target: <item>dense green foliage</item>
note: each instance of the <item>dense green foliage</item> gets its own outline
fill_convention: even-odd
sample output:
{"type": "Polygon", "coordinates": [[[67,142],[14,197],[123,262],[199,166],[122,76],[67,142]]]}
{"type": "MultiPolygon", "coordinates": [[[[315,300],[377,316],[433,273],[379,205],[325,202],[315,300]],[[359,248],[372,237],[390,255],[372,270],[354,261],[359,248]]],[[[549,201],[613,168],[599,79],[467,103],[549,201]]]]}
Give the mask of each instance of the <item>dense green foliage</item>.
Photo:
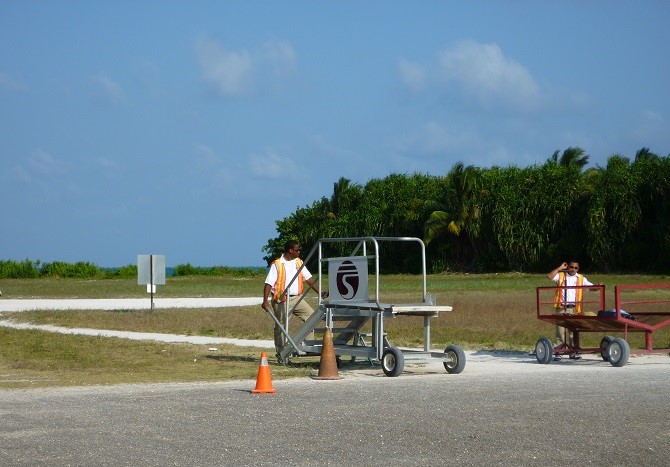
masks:
{"type": "Polygon", "coordinates": [[[265,268],[254,268],[252,267],[238,268],[222,266],[204,267],[195,267],[188,263],[187,264],[174,266],[174,276],[221,276],[244,277],[248,277],[266,273],[265,268]]]}
{"type": "MultiPolygon", "coordinates": [[[[305,256],[321,238],[363,237],[420,237],[426,242],[429,272],[457,271],[474,272],[520,271],[541,272],[571,258],[578,259],[585,268],[602,272],[649,273],[670,273],[670,156],[660,157],[645,148],[637,152],[633,161],[621,155],[610,156],[605,167],[586,168],[588,157],[581,148],[569,148],[560,153],[556,151],[544,164],[521,168],[513,166],[483,169],[458,163],[444,176],[392,174],[382,179],[371,179],[363,187],[341,177],[334,185],[332,197],[320,199],[276,222],[278,236],[269,240],[263,248],[266,262],[281,254],[286,238],[301,242],[305,256]]],[[[58,261],[43,264],[27,259],[21,262],[0,260],[0,278],[62,277],[67,278],[125,278],[137,276],[137,266],[132,264],[116,268],[102,268],[87,262],[70,264],[58,261]]],[[[420,258],[405,254],[400,243],[382,244],[383,273],[418,272],[420,258]]],[[[253,276],[265,273],[262,268],[197,267],[185,264],[175,266],[167,275],[186,276],[220,276],[224,275],[253,276]]],[[[330,256],[349,255],[351,244],[331,245],[330,256]]],[[[315,268],[313,256],[307,266],[315,268]]]]}
{"type": "Polygon", "coordinates": [[[86,262],[68,263],[60,261],[56,261],[49,263],[42,263],[39,260],[33,261],[27,259],[21,262],[13,261],[9,260],[5,261],[0,261],[0,279],[52,278],[97,278],[101,279],[108,278],[125,278],[137,276],[137,265],[129,265],[118,268],[101,268],[92,263],[86,262]]]}
{"type": "MultiPolygon", "coordinates": [[[[304,255],[308,253],[320,238],[332,237],[399,236],[420,237],[426,242],[429,271],[545,271],[570,258],[576,258],[589,269],[604,272],[670,272],[670,156],[660,157],[646,149],[638,151],[633,161],[620,155],[610,156],[606,166],[585,169],[589,159],[581,148],[569,148],[561,153],[555,152],[544,164],[523,168],[513,166],[484,169],[457,163],[446,176],[392,174],[383,179],[372,179],[362,187],[343,178],[335,183],[332,196],[315,201],[311,206],[299,208],[287,218],[277,221],[278,236],[269,240],[264,248],[266,261],[281,254],[284,240],[290,238],[302,242],[304,255]]],[[[391,247],[385,253],[387,272],[415,272],[416,264],[405,264],[406,258],[391,247]]]]}
{"type": "MultiPolygon", "coordinates": [[[[130,264],[117,268],[101,268],[94,264],[86,262],[78,262],[73,264],[60,261],[42,264],[39,260],[33,262],[27,259],[21,262],[11,261],[0,261],[0,279],[58,278],[102,279],[123,278],[136,278],[138,273],[137,265],[130,264]]],[[[221,266],[209,267],[195,267],[189,264],[178,265],[173,268],[167,268],[166,275],[171,276],[217,276],[250,277],[265,273],[265,269],[252,267],[238,268],[221,266]]]]}

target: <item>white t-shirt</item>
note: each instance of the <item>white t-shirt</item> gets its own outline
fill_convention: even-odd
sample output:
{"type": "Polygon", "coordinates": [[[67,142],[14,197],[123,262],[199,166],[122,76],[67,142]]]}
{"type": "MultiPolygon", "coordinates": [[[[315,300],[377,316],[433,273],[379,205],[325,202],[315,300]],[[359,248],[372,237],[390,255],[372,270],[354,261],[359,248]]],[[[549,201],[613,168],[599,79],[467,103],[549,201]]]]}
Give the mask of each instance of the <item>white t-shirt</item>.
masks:
{"type": "MultiPolygon", "coordinates": [[[[286,285],[293,279],[297,272],[298,268],[296,259],[289,261],[285,259],[282,254],[279,261],[283,263],[286,276],[286,285]]],[[[265,283],[272,286],[272,292],[274,295],[274,286],[277,281],[278,272],[276,264],[273,262],[271,265],[265,280],[265,283]]],[[[297,278],[291,285],[289,292],[290,295],[297,295],[299,292],[299,286],[297,278]]],[[[302,267],[301,274],[305,281],[313,277],[306,267],[302,267]]]]}
{"type": "MultiPolygon", "coordinates": [[[[576,289],[572,288],[567,289],[563,290],[563,302],[570,303],[574,304],[576,300],[576,289]]],[[[565,282],[561,285],[570,287],[578,285],[578,274],[572,275],[565,273],[565,282]]],[[[582,286],[592,286],[593,284],[586,279],[587,278],[583,276],[582,286]]],[[[553,280],[557,285],[559,281],[559,275],[562,273],[558,273],[554,276],[553,280]]]]}

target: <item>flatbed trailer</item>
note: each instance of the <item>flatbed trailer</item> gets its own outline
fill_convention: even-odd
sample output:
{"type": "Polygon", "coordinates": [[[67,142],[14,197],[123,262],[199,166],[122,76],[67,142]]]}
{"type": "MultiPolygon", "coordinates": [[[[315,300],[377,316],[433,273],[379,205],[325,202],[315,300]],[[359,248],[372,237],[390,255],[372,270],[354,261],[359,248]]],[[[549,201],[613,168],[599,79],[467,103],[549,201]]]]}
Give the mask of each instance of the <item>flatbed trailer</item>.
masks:
{"type": "MultiPolygon", "coordinates": [[[[327,271],[329,295],[328,300],[320,297],[316,311],[293,333],[288,332],[288,319],[291,315],[290,310],[284,320],[286,327],[268,310],[277,324],[282,328],[286,343],[279,353],[279,359],[285,364],[289,357],[321,355],[323,340],[317,337],[324,335],[327,327],[332,331],[333,345],[339,365],[342,356],[350,356],[353,362],[359,358],[367,360],[371,363],[378,360],[386,376],[397,376],[402,373],[405,363],[435,359],[442,361],[447,372],[453,374],[460,373],[465,367],[466,359],[464,351],[458,345],[448,345],[443,352],[431,351],[430,332],[431,319],[444,312],[452,312],[452,306],[436,305],[435,295],[427,293],[425,245],[422,240],[414,237],[355,237],[351,238],[322,238],[305,259],[306,263],[314,254],[318,255],[318,278],[319,290],[325,290],[323,284],[327,271]],[[403,251],[411,250],[412,244],[420,256],[419,262],[422,272],[420,289],[416,291],[417,302],[407,303],[386,303],[382,301],[380,273],[380,244],[401,242],[411,244],[403,247],[403,251]],[[403,349],[390,345],[385,328],[385,321],[401,316],[414,316],[423,319],[423,350],[403,349]],[[331,256],[327,251],[347,252],[351,248],[348,256],[331,256]],[[374,282],[371,294],[368,282],[374,282]],[[368,266],[372,267],[372,274],[368,273],[368,266]],[[308,339],[311,334],[314,338],[308,339]]],[[[308,290],[296,300],[303,300],[308,290]]],[[[295,278],[287,282],[287,290],[295,278]]],[[[286,309],[292,310],[290,303],[286,309]]]]}
{"type": "Polygon", "coordinates": [[[653,333],[670,324],[670,284],[648,284],[616,285],[614,291],[614,308],[607,310],[605,304],[605,285],[537,287],[536,292],[536,310],[538,319],[566,328],[573,336],[572,343],[566,343],[554,347],[550,339],[543,337],[537,341],[534,353],[539,363],[550,363],[556,356],[568,355],[573,356],[585,353],[599,353],[603,359],[616,367],[625,366],[630,355],[651,354],[670,354],[670,348],[653,348],[653,333]],[[554,306],[554,296],[557,290],[584,289],[581,314],[570,314],[558,311],[554,306]],[[599,347],[581,347],[580,334],[586,332],[607,334],[601,339],[599,347]],[[627,340],[630,333],[645,333],[645,348],[631,350],[627,340]],[[589,300],[587,290],[598,291],[598,298],[589,300]],[[619,333],[624,337],[614,337],[610,335],[619,333]]]}

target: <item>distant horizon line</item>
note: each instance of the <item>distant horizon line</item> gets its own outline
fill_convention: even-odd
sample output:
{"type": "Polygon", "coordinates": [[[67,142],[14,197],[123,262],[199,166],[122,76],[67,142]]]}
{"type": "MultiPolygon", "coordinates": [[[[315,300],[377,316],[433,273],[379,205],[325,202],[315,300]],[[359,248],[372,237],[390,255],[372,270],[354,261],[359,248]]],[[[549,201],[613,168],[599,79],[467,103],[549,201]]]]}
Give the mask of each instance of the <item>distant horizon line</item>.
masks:
{"type": "MultiPolygon", "coordinates": [[[[128,263],[116,266],[106,266],[90,261],[82,261],[80,260],[72,262],[61,260],[45,261],[39,260],[41,259],[34,260],[27,258],[22,260],[10,259],[0,259],[0,261],[21,263],[27,260],[33,263],[39,262],[41,264],[47,264],[56,262],[60,262],[68,264],[89,263],[94,265],[101,269],[117,269],[128,266],[135,266],[138,264],[132,263],[128,263]]],[[[235,266],[220,264],[204,266],[202,265],[196,265],[188,262],[186,263],[181,263],[170,266],[166,265],[166,269],[180,266],[189,265],[196,268],[209,268],[222,267],[234,269],[260,268],[264,269],[268,266],[260,264],[256,266],[252,265],[239,266],[235,266]]]]}

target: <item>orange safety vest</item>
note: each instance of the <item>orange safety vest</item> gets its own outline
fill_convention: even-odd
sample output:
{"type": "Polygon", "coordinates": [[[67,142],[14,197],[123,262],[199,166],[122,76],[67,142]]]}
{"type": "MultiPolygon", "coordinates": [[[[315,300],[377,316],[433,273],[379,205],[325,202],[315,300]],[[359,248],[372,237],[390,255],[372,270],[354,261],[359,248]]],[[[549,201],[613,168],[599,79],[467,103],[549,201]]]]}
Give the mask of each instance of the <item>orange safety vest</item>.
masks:
{"type": "MultiPolygon", "coordinates": [[[[579,288],[575,288],[575,314],[581,314],[582,310],[582,305],[583,289],[579,288]]],[[[554,305],[555,308],[562,308],[566,304],[563,298],[564,292],[567,292],[567,289],[557,289],[555,294],[554,305]]],[[[559,275],[559,279],[557,284],[559,287],[563,287],[565,283],[566,279],[566,273],[560,271],[559,275]]],[[[577,273],[577,286],[583,286],[583,275],[577,273]]]]}
{"type": "MultiPolygon", "coordinates": [[[[276,302],[278,302],[283,293],[287,283],[286,272],[284,264],[279,257],[274,261],[274,263],[277,269],[277,279],[274,285],[274,293],[273,297],[276,302]]],[[[303,276],[301,271],[298,275],[298,294],[302,294],[303,290],[303,276]]],[[[299,271],[303,263],[300,258],[296,258],[296,264],[299,271]]],[[[286,301],[288,293],[283,296],[281,302],[286,301]]]]}

